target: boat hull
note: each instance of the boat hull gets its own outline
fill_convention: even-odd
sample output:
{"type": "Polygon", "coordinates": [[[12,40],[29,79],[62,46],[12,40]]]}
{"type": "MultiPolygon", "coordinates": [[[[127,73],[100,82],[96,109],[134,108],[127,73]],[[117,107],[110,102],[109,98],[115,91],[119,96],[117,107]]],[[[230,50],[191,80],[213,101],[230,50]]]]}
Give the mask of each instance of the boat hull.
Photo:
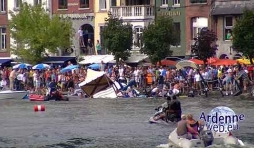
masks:
{"type": "Polygon", "coordinates": [[[29,93],[26,91],[16,91],[7,90],[3,91],[0,91],[0,100],[5,99],[22,99],[29,93]]]}
{"type": "MultiPolygon", "coordinates": [[[[184,148],[202,147],[205,147],[204,142],[200,139],[193,139],[189,140],[184,138],[178,138],[176,131],[176,128],[169,136],[169,142],[179,147],[184,148]]],[[[227,144],[234,145],[242,146],[244,145],[241,140],[238,139],[232,136],[228,136],[228,133],[213,133],[214,139],[212,145],[229,145],[227,144]]]]}

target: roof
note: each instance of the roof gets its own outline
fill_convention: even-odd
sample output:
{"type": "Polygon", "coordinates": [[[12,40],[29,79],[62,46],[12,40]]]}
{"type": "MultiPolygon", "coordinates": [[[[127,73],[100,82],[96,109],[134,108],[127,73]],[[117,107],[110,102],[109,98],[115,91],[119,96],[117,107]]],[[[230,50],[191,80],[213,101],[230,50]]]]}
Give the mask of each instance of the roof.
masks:
{"type": "Polygon", "coordinates": [[[248,8],[246,9],[254,9],[254,1],[229,1],[227,2],[216,2],[214,7],[211,11],[211,15],[233,15],[242,14],[244,10],[244,9],[248,8]]]}

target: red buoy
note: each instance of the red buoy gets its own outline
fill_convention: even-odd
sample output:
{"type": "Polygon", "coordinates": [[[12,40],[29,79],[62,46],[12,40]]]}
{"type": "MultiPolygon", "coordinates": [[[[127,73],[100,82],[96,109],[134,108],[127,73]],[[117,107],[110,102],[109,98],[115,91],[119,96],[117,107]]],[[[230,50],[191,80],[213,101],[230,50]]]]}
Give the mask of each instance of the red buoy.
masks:
{"type": "Polygon", "coordinates": [[[36,112],[41,111],[45,111],[45,106],[43,105],[35,105],[34,108],[35,113],[36,112]]]}

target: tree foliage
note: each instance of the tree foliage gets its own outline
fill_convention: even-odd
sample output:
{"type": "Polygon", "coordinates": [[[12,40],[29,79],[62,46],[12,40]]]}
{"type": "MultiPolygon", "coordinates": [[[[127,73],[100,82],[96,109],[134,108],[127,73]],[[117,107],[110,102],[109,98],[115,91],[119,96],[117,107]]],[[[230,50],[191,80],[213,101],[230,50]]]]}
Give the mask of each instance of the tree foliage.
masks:
{"type": "Polygon", "coordinates": [[[124,24],[120,19],[113,16],[114,15],[109,14],[108,18],[105,19],[106,22],[105,27],[102,31],[102,37],[104,40],[103,46],[114,55],[114,57],[118,64],[120,58],[123,60],[127,60],[130,55],[130,51],[132,47],[133,43],[133,33],[132,26],[129,24],[124,24]]]}
{"type": "Polygon", "coordinates": [[[217,45],[216,46],[217,37],[216,33],[206,28],[202,28],[198,35],[195,39],[196,40],[194,45],[191,46],[191,52],[195,54],[201,60],[205,62],[203,63],[207,63],[207,59],[212,57],[216,55],[217,45]]]}
{"type": "Polygon", "coordinates": [[[238,19],[237,19],[236,23],[233,28],[233,47],[236,51],[244,53],[243,54],[243,55],[250,59],[251,64],[253,64],[252,58],[254,57],[254,40],[253,42],[254,36],[254,12],[251,10],[246,9],[244,12],[242,17],[238,19]]]}
{"type": "Polygon", "coordinates": [[[179,44],[179,40],[180,32],[178,32],[174,27],[173,19],[167,16],[158,16],[156,19],[155,23],[151,24],[144,28],[142,39],[142,41],[144,45],[141,50],[141,52],[148,55],[152,63],[155,63],[167,57],[172,55],[172,50],[171,52],[170,47],[173,45],[177,45],[179,44]]]}
{"type": "Polygon", "coordinates": [[[33,64],[41,62],[44,59],[46,51],[53,53],[57,52],[57,48],[61,49],[70,47],[71,42],[70,39],[73,35],[73,31],[71,21],[67,20],[63,20],[58,16],[53,16],[51,19],[49,15],[41,5],[32,6],[26,3],[22,3],[19,13],[11,12],[11,16],[12,18],[9,24],[10,32],[11,36],[17,44],[11,47],[11,52],[21,58],[25,61],[33,64]]]}

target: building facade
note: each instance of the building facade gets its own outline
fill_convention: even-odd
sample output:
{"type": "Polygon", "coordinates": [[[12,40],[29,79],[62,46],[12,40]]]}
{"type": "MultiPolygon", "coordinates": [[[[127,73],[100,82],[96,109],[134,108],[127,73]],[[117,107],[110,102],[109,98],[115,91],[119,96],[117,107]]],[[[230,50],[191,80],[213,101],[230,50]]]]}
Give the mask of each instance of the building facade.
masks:
{"type": "Polygon", "coordinates": [[[95,30],[95,44],[97,43],[97,39],[101,44],[103,43],[103,39],[101,35],[101,31],[105,25],[105,18],[109,17],[108,16],[108,13],[111,13],[114,17],[118,17],[120,20],[121,18],[124,23],[128,23],[132,25],[133,27],[134,32],[133,37],[134,37],[133,44],[132,53],[136,53],[135,52],[139,53],[140,46],[142,46],[140,36],[142,36],[143,30],[143,28],[154,21],[154,0],[99,0],[95,2],[95,25],[96,23],[95,30]]]}
{"type": "Polygon", "coordinates": [[[177,46],[171,46],[171,50],[173,51],[172,56],[184,57],[185,56],[186,48],[186,40],[185,36],[186,29],[185,12],[186,14],[185,5],[185,1],[175,0],[169,0],[171,1],[166,0],[162,0],[160,1],[156,1],[156,8],[157,12],[156,15],[159,16],[165,16],[172,17],[172,18],[174,22],[174,26],[177,31],[180,32],[179,41],[180,39],[179,45],[177,46]]]}
{"type": "MultiPolygon", "coordinates": [[[[98,0],[94,2],[94,7],[95,23],[94,32],[95,30],[94,39],[94,45],[100,44],[102,52],[102,54],[105,54],[106,50],[102,47],[103,41],[101,34],[101,30],[102,32],[104,25],[105,27],[105,20],[108,16],[109,11],[110,13],[110,8],[113,4],[114,7],[116,4],[116,0],[98,0]]],[[[95,48],[95,52],[97,55],[97,51],[95,48]]]]}
{"type": "Polygon", "coordinates": [[[213,3],[211,10],[211,23],[212,29],[216,31],[218,37],[218,41],[217,42],[218,46],[217,57],[224,59],[225,58],[236,59],[242,57],[241,53],[237,53],[232,47],[232,29],[238,18],[243,14],[243,10],[246,8],[254,10],[254,0],[218,0],[213,3]]]}
{"type": "Polygon", "coordinates": [[[10,55],[10,54],[9,50],[8,50],[10,46],[9,41],[10,39],[7,27],[8,25],[8,15],[7,0],[0,0],[0,57],[9,57],[10,55]]]}
{"type": "MultiPolygon", "coordinates": [[[[51,16],[51,7],[52,9],[51,5],[51,3],[52,5],[51,0],[8,0],[7,7],[8,12],[7,10],[8,21],[12,19],[11,16],[10,11],[14,13],[18,13],[20,9],[21,4],[25,2],[31,5],[38,5],[38,4],[42,5],[42,6],[51,16]]],[[[13,58],[17,58],[17,56],[10,53],[10,49],[12,45],[13,46],[16,45],[15,40],[11,38],[8,35],[7,40],[7,48],[8,46],[7,50],[8,48],[6,55],[8,55],[8,56],[13,58]]],[[[0,1],[4,1],[2,0],[0,0],[0,1]]]]}
{"type": "Polygon", "coordinates": [[[61,54],[62,55],[71,55],[76,56],[80,55],[83,51],[84,49],[80,46],[80,42],[79,41],[80,37],[78,33],[79,29],[82,30],[82,37],[81,37],[86,47],[89,41],[94,42],[94,0],[51,0],[52,2],[52,11],[53,15],[57,14],[64,19],[66,18],[71,19],[72,23],[73,30],[75,30],[75,35],[72,39],[72,44],[71,48],[73,49],[73,53],[66,52],[61,54]]]}
{"type": "Polygon", "coordinates": [[[210,20],[210,14],[211,6],[213,2],[212,0],[186,0],[185,3],[185,8],[186,12],[185,19],[186,21],[185,26],[186,30],[185,34],[186,42],[186,56],[190,56],[191,54],[191,45],[193,45],[195,41],[194,40],[194,39],[200,31],[201,29],[206,27],[210,28],[211,27],[210,20]]]}
{"type": "Polygon", "coordinates": [[[156,5],[157,9],[157,16],[164,15],[171,17],[173,19],[175,27],[179,32],[180,30],[180,44],[177,46],[172,46],[171,49],[173,52],[172,56],[182,57],[191,56],[191,45],[194,44],[194,39],[197,35],[200,30],[205,27],[209,27],[210,10],[211,4],[211,0],[185,0],[187,1],[179,0],[160,0],[162,1],[157,1],[156,5]]]}

